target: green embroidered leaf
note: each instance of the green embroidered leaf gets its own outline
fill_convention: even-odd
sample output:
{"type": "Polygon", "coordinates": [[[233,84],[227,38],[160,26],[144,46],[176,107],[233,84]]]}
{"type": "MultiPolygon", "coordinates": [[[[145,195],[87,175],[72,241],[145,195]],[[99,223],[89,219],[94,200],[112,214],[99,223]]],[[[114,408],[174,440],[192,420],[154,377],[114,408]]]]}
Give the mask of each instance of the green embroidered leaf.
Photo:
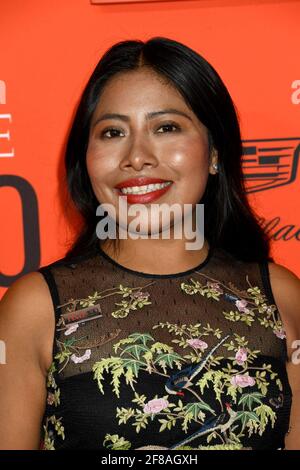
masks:
{"type": "Polygon", "coordinates": [[[65,439],[64,428],[64,427],[61,422],[62,418],[57,419],[55,415],[51,415],[53,416],[49,417],[49,422],[54,425],[54,428],[57,433],[57,435],[61,436],[63,440],[65,439]]]}
{"type": "Polygon", "coordinates": [[[54,406],[57,407],[60,403],[60,390],[58,387],[57,390],[55,390],[53,398],[54,402],[54,406]]]}
{"type": "Polygon", "coordinates": [[[129,419],[135,415],[135,413],[133,409],[131,408],[127,409],[123,407],[121,408],[117,407],[117,410],[116,417],[120,419],[119,420],[118,424],[126,424],[126,423],[129,419]]]}
{"type": "Polygon", "coordinates": [[[61,352],[56,354],[54,358],[59,360],[59,364],[61,364],[62,363],[72,355],[72,352],[67,350],[65,350],[61,352]]]}
{"type": "Polygon", "coordinates": [[[142,427],[143,428],[145,429],[148,423],[148,418],[147,414],[142,414],[140,410],[137,410],[137,413],[136,420],[133,424],[136,428],[136,432],[139,433],[142,427]]]}
{"type": "Polygon", "coordinates": [[[165,353],[159,354],[155,360],[154,359],[154,364],[155,364],[159,363],[165,370],[165,365],[166,365],[171,368],[173,368],[174,362],[177,361],[182,361],[182,360],[181,356],[174,352],[170,352],[172,353],[165,353]]]}
{"type": "Polygon", "coordinates": [[[152,353],[153,352],[156,352],[160,354],[162,351],[171,353],[173,352],[173,348],[170,346],[164,343],[157,342],[153,344],[152,344],[150,349],[152,353]]]}
{"type": "MultiPolygon", "coordinates": [[[[194,420],[198,420],[200,413],[202,418],[203,415],[202,410],[208,411],[214,415],[216,415],[216,413],[208,404],[203,401],[199,401],[199,402],[190,403],[186,405],[186,412],[188,413],[192,413],[194,420]]],[[[205,414],[204,417],[205,419],[205,414]]]]}
{"type": "Polygon", "coordinates": [[[122,339],[113,346],[114,352],[117,353],[118,349],[125,344],[130,344],[134,343],[134,338],[127,337],[127,338],[122,339]]]}
{"type": "Polygon", "coordinates": [[[209,366],[212,367],[218,365],[220,365],[220,361],[224,359],[224,357],[223,356],[219,356],[215,357],[214,356],[210,356],[209,361],[209,366]]]}
{"type": "Polygon", "coordinates": [[[214,336],[215,336],[219,339],[221,339],[222,334],[222,330],[218,329],[217,328],[214,332],[214,336]]]}
{"type": "Polygon", "coordinates": [[[143,300],[142,301],[138,301],[137,304],[139,308],[142,308],[143,306],[152,304],[152,302],[151,301],[143,300]]]}
{"type": "Polygon", "coordinates": [[[257,403],[260,404],[262,403],[261,398],[265,397],[264,396],[263,394],[256,392],[252,393],[247,393],[243,394],[238,403],[238,405],[242,405],[247,406],[249,410],[252,410],[252,407],[253,403],[257,403]]]}
{"type": "Polygon", "coordinates": [[[145,403],[145,402],[147,399],[148,398],[144,395],[142,395],[140,396],[136,391],[135,393],[135,399],[132,400],[132,402],[136,402],[139,405],[143,407],[144,407],[145,403]]]}
{"type": "Polygon", "coordinates": [[[115,367],[113,367],[111,372],[112,374],[112,379],[110,383],[113,385],[113,389],[114,393],[118,396],[119,399],[120,393],[120,378],[123,374],[124,376],[124,369],[122,365],[115,367]]]}
{"type": "Polygon", "coordinates": [[[202,395],[205,387],[209,387],[209,382],[214,380],[213,379],[214,375],[214,371],[212,370],[205,372],[201,378],[196,384],[197,385],[199,385],[201,392],[202,395]]]}
{"type": "Polygon", "coordinates": [[[54,444],[55,440],[56,439],[51,439],[52,435],[50,438],[50,433],[55,433],[59,436],[64,440],[65,439],[64,428],[64,427],[61,422],[62,418],[57,419],[55,415],[50,416],[46,418],[46,423],[43,427],[44,431],[44,449],[49,450],[55,450],[54,444]],[[51,425],[54,427],[51,429],[49,429],[49,425],[51,425]]]}
{"type": "Polygon", "coordinates": [[[114,387],[114,391],[119,398],[119,390],[118,386],[119,382],[118,377],[123,373],[124,375],[124,370],[122,366],[123,362],[121,358],[115,357],[110,357],[108,358],[104,358],[94,364],[92,368],[94,374],[93,378],[97,381],[99,389],[103,395],[104,393],[103,387],[102,383],[104,379],[103,375],[104,371],[112,373],[116,380],[113,379],[114,387]]]}
{"type": "Polygon", "coordinates": [[[147,363],[148,364],[151,360],[152,362],[153,357],[153,353],[151,351],[147,351],[146,353],[141,356],[144,358],[147,363]]]}
{"type": "Polygon", "coordinates": [[[171,415],[167,415],[167,419],[160,419],[158,420],[161,424],[159,431],[160,432],[164,431],[166,429],[171,430],[176,424],[176,417],[174,417],[171,415]]]}
{"type": "Polygon", "coordinates": [[[237,387],[233,385],[229,382],[229,383],[225,385],[227,385],[227,395],[229,395],[232,399],[235,404],[237,401],[237,393],[238,389],[237,387]]]}
{"type": "Polygon", "coordinates": [[[179,399],[178,402],[177,407],[173,410],[174,412],[177,411],[179,412],[184,411],[184,407],[183,403],[181,399],[179,399]]]}
{"type": "Polygon", "coordinates": [[[241,421],[242,425],[242,431],[244,430],[249,420],[250,420],[254,422],[259,422],[259,418],[254,412],[250,411],[238,411],[236,416],[234,419],[234,421],[241,421]]]}
{"type": "Polygon", "coordinates": [[[281,381],[278,377],[278,379],[276,379],[276,383],[279,388],[280,391],[283,391],[283,386],[281,381]]]}
{"type": "MultiPolygon", "coordinates": [[[[131,387],[134,391],[134,386],[133,384],[137,382],[134,378],[134,373],[132,367],[131,367],[129,368],[128,368],[125,374],[126,384],[130,384],[131,387]]],[[[137,377],[137,372],[135,374],[137,377]]]]}
{"type": "Polygon", "coordinates": [[[161,425],[159,429],[159,433],[160,432],[164,431],[167,427],[168,423],[168,420],[166,419],[160,419],[158,420],[161,424],[161,425]]]}
{"type": "Polygon", "coordinates": [[[223,311],[223,314],[224,316],[227,320],[235,322],[239,320],[240,318],[240,313],[237,311],[231,311],[229,312],[223,311]]]}
{"type": "Polygon", "coordinates": [[[196,449],[203,450],[239,450],[243,448],[242,444],[238,444],[238,443],[236,444],[223,444],[208,446],[201,446],[201,445],[196,449]]]}
{"type": "Polygon", "coordinates": [[[83,308],[87,307],[94,306],[96,301],[97,300],[90,299],[92,300],[84,299],[86,300],[82,300],[79,302],[80,306],[85,307],[83,308]]]}
{"type": "Polygon", "coordinates": [[[201,353],[198,355],[193,352],[190,352],[192,353],[183,356],[183,358],[187,360],[187,361],[192,363],[196,363],[201,361],[202,353],[201,353]]]}
{"type": "Polygon", "coordinates": [[[148,348],[146,346],[137,344],[133,344],[126,346],[120,354],[120,357],[124,355],[124,354],[128,354],[132,355],[138,360],[140,360],[141,354],[144,353],[148,352],[148,348]]]}
{"type": "Polygon", "coordinates": [[[132,333],[134,334],[130,334],[129,337],[130,338],[134,339],[135,342],[140,342],[144,345],[146,346],[147,342],[152,341],[153,343],[154,339],[150,334],[146,333],[140,334],[142,333],[132,333]]]}
{"type": "Polygon", "coordinates": [[[118,435],[114,435],[106,434],[105,438],[103,442],[103,446],[113,450],[127,450],[131,448],[131,443],[118,435]]]}
{"type": "Polygon", "coordinates": [[[234,332],[235,340],[240,347],[245,347],[248,343],[248,342],[243,335],[242,337],[235,333],[234,332]]]}
{"type": "Polygon", "coordinates": [[[231,444],[241,444],[239,437],[233,432],[234,430],[237,426],[233,426],[231,431],[230,429],[229,432],[229,436],[228,443],[231,444]]]}
{"type": "Polygon", "coordinates": [[[260,425],[259,434],[262,435],[265,430],[268,423],[271,422],[272,427],[274,427],[276,418],[276,414],[275,413],[269,406],[265,405],[260,405],[253,410],[259,418],[260,420],[260,425]]]}
{"type": "Polygon", "coordinates": [[[214,432],[210,433],[207,437],[207,443],[209,443],[214,439],[217,437],[216,432],[214,432]]]}
{"type": "Polygon", "coordinates": [[[47,388],[48,388],[52,387],[50,388],[56,389],[57,387],[56,381],[55,380],[53,376],[53,372],[50,372],[50,370],[47,376],[47,388]]]}
{"type": "Polygon", "coordinates": [[[226,347],[228,351],[234,350],[236,349],[233,341],[231,339],[230,343],[224,343],[224,347],[226,347]]]}
{"type": "Polygon", "coordinates": [[[185,414],[184,417],[182,424],[182,427],[183,431],[187,432],[188,428],[188,426],[193,419],[193,412],[189,412],[185,414]]]}

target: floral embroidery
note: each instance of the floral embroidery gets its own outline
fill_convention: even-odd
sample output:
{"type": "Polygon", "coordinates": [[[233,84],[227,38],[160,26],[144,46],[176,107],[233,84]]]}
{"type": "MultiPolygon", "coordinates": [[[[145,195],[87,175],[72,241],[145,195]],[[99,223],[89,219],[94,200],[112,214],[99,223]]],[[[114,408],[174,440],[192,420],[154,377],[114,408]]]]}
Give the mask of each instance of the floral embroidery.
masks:
{"type": "Polygon", "coordinates": [[[127,450],[131,448],[131,444],[128,440],[127,442],[122,436],[121,439],[118,435],[114,435],[106,434],[103,444],[106,448],[113,450],[127,450]]]}
{"type": "Polygon", "coordinates": [[[104,358],[94,364],[93,370],[100,392],[104,394],[103,384],[105,371],[112,375],[113,393],[120,398],[120,378],[124,376],[127,384],[133,389],[132,408],[117,407],[116,414],[120,425],[131,421],[137,433],[146,428],[150,420],[157,419],[161,425],[159,431],[171,430],[178,422],[187,437],[170,448],[178,449],[204,436],[208,445],[213,441],[217,445],[242,446],[242,439],[246,432],[249,437],[254,433],[263,434],[269,424],[274,427],[277,413],[265,402],[270,380],[281,392],[282,384],[270,364],[256,365],[256,360],[260,351],[253,351],[248,348],[248,341],[236,334],[226,343],[229,335],[225,336],[206,354],[203,349],[195,347],[202,336],[221,337],[223,332],[211,328],[209,324],[203,327],[200,323],[193,325],[179,325],[168,323],[159,323],[152,328],[167,328],[169,333],[181,338],[173,338],[172,342],[178,344],[183,350],[189,349],[188,354],[179,354],[168,344],[158,342],[148,333],[134,333],[114,344],[114,353],[120,355],[104,358]],[[160,396],[149,397],[139,394],[137,390],[140,371],[165,377],[165,386],[160,396]],[[235,354],[229,357],[217,356],[212,354],[222,346],[235,354]],[[205,388],[209,391],[209,396],[214,396],[215,404],[214,408],[206,401],[205,388]],[[199,431],[189,436],[189,429],[192,423],[199,423],[199,431]],[[184,404],[180,397],[190,393],[192,402],[184,404]],[[192,339],[196,339],[197,343],[193,344],[192,339]]]}
{"type": "Polygon", "coordinates": [[[83,355],[79,357],[74,354],[72,354],[71,359],[74,363],[81,363],[89,359],[91,355],[91,349],[87,349],[83,355]]]}
{"type": "MultiPolygon", "coordinates": [[[[218,281],[212,280],[206,281],[206,284],[201,284],[201,282],[190,279],[190,284],[183,282],[180,287],[186,294],[191,295],[199,294],[208,298],[219,301],[223,294],[224,299],[234,304],[237,310],[223,311],[224,317],[228,320],[233,322],[240,321],[249,326],[257,319],[261,325],[267,328],[272,328],[276,336],[281,339],[285,338],[285,333],[280,319],[276,317],[275,313],[277,309],[276,305],[268,305],[266,296],[262,294],[260,289],[256,286],[252,287],[247,275],[246,280],[250,287],[246,290],[241,290],[236,287],[230,282],[226,285],[218,281]],[[257,315],[258,312],[261,316],[257,315]]],[[[197,271],[195,273],[207,279],[212,279],[204,274],[197,271]]]]}
{"type": "Polygon", "coordinates": [[[197,349],[201,349],[203,351],[208,348],[208,344],[204,341],[200,340],[202,339],[196,338],[195,339],[191,338],[193,339],[188,339],[187,342],[189,345],[197,349]]]}
{"type": "MultiPolygon", "coordinates": [[[[42,450],[55,450],[54,444],[55,442],[55,435],[60,436],[63,440],[65,439],[64,428],[62,424],[62,416],[58,420],[55,414],[47,417],[43,426],[44,433],[42,445],[42,450]]],[[[56,370],[55,360],[53,361],[48,371],[46,384],[48,392],[47,395],[47,404],[51,406],[58,407],[60,404],[60,390],[56,383],[55,379],[53,375],[56,370]]]]}
{"type": "Polygon", "coordinates": [[[244,365],[244,364],[247,359],[247,349],[243,348],[239,348],[237,352],[236,351],[235,359],[238,365],[244,365]]]}
{"type": "Polygon", "coordinates": [[[76,323],[72,325],[67,327],[66,332],[65,330],[64,335],[66,335],[66,336],[71,334],[75,332],[79,328],[79,324],[77,323],[76,323]]]}
{"type": "MultiPolygon", "coordinates": [[[[148,292],[142,292],[143,289],[155,283],[154,281],[145,286],[133,288],[129,287],[125,287],[121,284],[117,287],[105,290],[99,293],[97,291],[85,298],[81,299],[69,299],[69,301],[63,304],[58,306],[58,308],[67,307],[67,312],[75,312],[78,305],[84,307],[90,307],[95,305],[97,301],[99,301],[113,295],[120,295],[124,298],[128,297],[128,300],[114,303],[116,306],[120,306],[122,307],[110,313],[115,318],[123,318],[127,317],[130,311],[140,309],[152,303],[148,300],[150,295],[148,292]]],[[[63,319],[61,318],[57,326],[63,325],[63,319]]]]}
{"type": "Polygon", "coordinates": [[[144,413],[148,413],[154,414],[158,413],[168,407],[169,403],[166,399],[162,398],[158,399],[158,398],[154,399],[153,399],[146,403],[143,409],[144,413]]]}
{"type": "Polygon", "coordinates": [[[247,374],[241,375],[237,374],[231,378],[231,383],[233,386],[238,387],[244,388],[250,386],[254,386],[255,384],[255,379],[247,374]]]}
{"type": "MultiPolygon", "coordinates": [[[[103,442],[104,447],[111,450],[127,450],[131,448],[132,444],[128,441],[116,434],[114,435],[106,434],[105,438],[103,442]]],[[[201,446],[197,446],[196,450],[202,449],[207,450],[247,450],[247,449],[251,450],[251,448],[246,448],[239,444],[221,444],[223,445],[201,446]]],[[[168,449],[165,447],[157,446],[153,446],[145,446],[137,449],[151,450],[168,449]]],[[[182,446],[177,449],[180,450],[192,450],[196,448],[189,446],[182,446]]]]}
{"type": "Polygon", "coordinates": [[[62,418],[57,419],[55,415],[46,418],[46,424],[42,427],[44,427],[44,435],[43,450],[55,450],[54,444],[55,442],[55,434],[57,434],[57,436],[62,436],[60,437],[64,440],[65,439],[64,428],[61,423],[62,418]],[[50,431],[49,428],[50,423],[52,425],[52,429],[50,431]]]}
{"type": "Polygon", "coordinates": [[[275,329],[274,332],[277,337],[281,339],[282,339],[286,338],[286,334],[283,328],[279,328],[281,329],[275,329]]]}
{"type": "MultiPolygon", "coordinates": [[[[73,338],[69,338],[64,341],[61,341],[56,338],[55,339],[59,352],[54,357],[54,359],[48,371],[46,384],[47,390],[47,404],[50,406],[54,405],[57,408],[60,404],[60,390],[56,383],[53,373],[56,372],[61,373],[68,363],[70,359],[75,363],[81,363],[86,360],[90,359],[91,353],[91,349],[88,349],[82,344],[76,346],[75,343],[87,338],[85,336],[77,339],[73,338]],[[78,356],[72,351],[74,351],[78,354],[82,349],[86,349],[85,352],[82,356],[78,356]],[[57,371],[56,363],[64,365],[57,371]]],[[[44,435],[41,445],[41,449],[46,450],[55,450],[55,442],[56,436],[60,436],[63,440],[65,439],[64,428],[62,424],[62,416],[58,420],[55,414],[54,414],[45,418],[45,424],[43,424],[44,435]]],[[[91,348],[107,343],[117,338],[121,331],[120,329],[117,329],[108,335],[108,338],[104,335],[97,340],[95,344],[90,345],[91,348]]],[[[70,334],[78,330],[72,326],[65,331],[65,334],[69,329],[73,329],[70,334]]]]}
{"type": "MultiPolygon", "coordinates": [[[[159,342],[149,333],[135,332],[113,345],[114,355],[96,362],[92,367],[100,392],[104,395],[104,371],[112,375],[112,391],[120,398],[120,380],[122,375],[134,393],[131,407],[117,407],[115,411],[120,425],[130,422],[137,433],[146,428],[150,421],[157,420],[160,425],[159,432],[171,431],[174,426],[179,424],[184,432],[182,440],[174,444],[170,449],[243,449],[243,437],[255,434],[262,435],[268,426],[274,427],[277,415],[275,411],[283,405],[282,383],[270,364],[256,362],[261,351],[250,349],[245,338],[236,334],[224,336],[220,328],[213,328],[208,324],[179,325],[161,322],[153,326],[153,330],[164,327],[173,338],[171,342],[181,348],[180,354],[169,344],[159,342]],[[165,384],[159,395],[147,396],[138,393],[139,375],[142,371],[165,378],[165,384]],[[226,349],[229,355],[217,355],[216,351],[221,347],[226,349]],[[206,438],[206,445],[196,445],[199,438],[206,438]],[[183,404],[182,397],[191,396],[191,402],[183,404]],[[191,425],[199,425],[199,430],[191,434],[191,425]],[[268,397],[268,389],[272,381],[272,391],[273,397],[268,397]],[[214,403],[207,401],[207,396],[213,397],[214,403]]],[[[247,275],[248,290],[240,290],[230,282],[226,285],[197,271],[194,273],[206,278],[206,284],[190,279],[190,283],[182,282],[179,288],[188,295],[199,294],[214,301],[225,300],[235,306],[232,310],[222,312],[227,320],[233,322],[241,321],[250,326],[257,320],[264,328],[271,328],[279,340],[286,337],[281,321],[275,316],[276,306],[267,304],[267,298],[257,286],[251,286],[247,275]]],[[[63,340],[56,339],[58,350],[48,374],[47,385],[47,405],[57,407],[60,403],[60,391],[52,374],[57,370],[55,362],[60,366],[59,375],[70,361],[79,364],[90,359],[92,348],[102,345],[117,338],[122,330],[117,329],[108,335],[104,335],[92,343],[85,335],[79,338],[70,337],[63,340]]],[[[126,287],[121,284],[117,287],[94,293],[83,299],[71,299],[58,307],[66,307],[66,312],[73,313],[82,312],[77,307],[87,308],[98,307],[89,319],[99,318],[100,302],[108,296],[121,296],[123,300],[114,303],[118,308],[111,312],[113,318],[126,318],[131,312],[151,304],[150,293],[142,290],[156,283],[152,282],[142,287],[126,287]]],[[[44,426],[44,449],[54,450],[56,436],[65,439],[62,417],[58,418],[54,414],[46,418],[44,426]]],[[[132,443],[116,434],[106,434],[103,444],[107,449],[124,450],[132,448],[132,443]]],[[[85,320],[66,322],[62,315],[56,326],[63,326],[64,336],[69,336],[77,331],[85,320]]],[[[161,448],[149,445],[144,448],[161,448]]]]}
{"type": "Polygon", "coordinates": [[[93,342],[82,343],[82,340],[86,339],[87,335],[76,339],[74,338],[70,338],[64,341],[56,340],[58,346],[59,352],[55,355],[55,359],[57,359],[59,364],[64,364],[57,373],[61,373],[68,364],[70,359],[75,363],[80,363],[84,361],[89,359],[91,355],[91,349],[95,348],[100,345],[103,345],[109,342],[118,337],[121,332],[121,329],[116,329],[107,335],[103,335],[99,337],[100,338],[93,342]],[[86,350],[83,356],[76,356],[82,349],[86,350]],[[74,344],[79,342],[81,343],[76,345],[74,344]]]}

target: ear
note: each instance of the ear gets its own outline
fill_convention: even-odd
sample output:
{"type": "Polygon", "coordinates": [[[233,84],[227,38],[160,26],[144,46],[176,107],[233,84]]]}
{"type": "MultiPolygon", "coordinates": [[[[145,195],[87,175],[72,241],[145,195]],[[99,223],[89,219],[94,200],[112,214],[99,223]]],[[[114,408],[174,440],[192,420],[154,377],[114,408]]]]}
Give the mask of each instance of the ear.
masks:
{"type": "Polygon", "coordinates": [[[213,149],[210,156],[209,173],[213,175],[215,175],[217,172],[218,174],[218,169],[214,166],[218,165],[218,154],[216,150],[217,149],[213,149]]]}

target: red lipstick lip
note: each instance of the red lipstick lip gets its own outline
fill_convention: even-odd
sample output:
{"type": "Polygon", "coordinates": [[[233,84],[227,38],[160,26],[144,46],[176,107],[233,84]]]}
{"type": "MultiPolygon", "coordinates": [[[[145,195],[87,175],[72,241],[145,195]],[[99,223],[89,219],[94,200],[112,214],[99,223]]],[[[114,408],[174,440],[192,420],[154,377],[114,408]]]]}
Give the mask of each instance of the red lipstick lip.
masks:
{"type": "Polygon", "coordinates": [[[119,189],[119,197],[126,199],[127,203],[130,204],[148,204],[164,195],[170,188],[172,186],[172,182],[171,184],[161,189],[155,190],[151,192],[143,194],[123,194],[119,189]]]}
{"type": "Polygon", "coordinates": [[[124,181],[116,185],[115,188],[119,189],[129,187],[137,186],[141,186],[151,184],[168,182],[172,182],[173,181],[157,178],[143,177],[139,177],[137,178],[132,178],[124,181]]]}

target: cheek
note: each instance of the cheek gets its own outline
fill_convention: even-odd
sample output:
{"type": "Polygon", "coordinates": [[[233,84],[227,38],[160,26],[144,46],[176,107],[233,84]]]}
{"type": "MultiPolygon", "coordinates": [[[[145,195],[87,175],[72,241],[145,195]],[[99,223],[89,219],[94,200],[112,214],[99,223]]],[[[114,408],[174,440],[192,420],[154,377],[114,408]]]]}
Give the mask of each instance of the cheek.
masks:
{"type": "Polygon", "coordinates": [[[189,142],[181,152],[177,151],[174,161],[178,175],[178,189],[181,198],[187,199],[191,202],[198,201],[202,196],[205,190],[209,174],[209,169],[208,152],[205,146],[199,144],[199,140],[195,142],[189,142]]]}
{"type": "Polygon", "coordinates": [[[189,174],[185,179],[184,187],[182,189],[183,194],[182,197],[186,203],[194,204],[200,201],[205,191],[207,183],[208,177],[208,171],[206,165],[202,167],[197,166],[192,173],[189,174]]]}
{"type": "Polygon", "coordinates": [[[89,145],[86,155],[86,165],[88,174],[91,181],[94,185],[104,184],[109,181],[109,176],[111,173],[113,167],[111,158],[107,158],[107,155],[103,155],[103,153],[99,151],[95,145],[89,145]]]}
{"type": "Polygon", "coordinates": [[[88,147],[86,154],[86,165],[88,174],[91,181],[92,183],[96,177],[98,173],[97,168],[99,165],[99,160],[97,157],[97,153],[94,146],[91,144],[89,144],[88,147]]]}
{"type": "Polygon", "coordinates": [[[106,168],[101,159],[97,158],[97,155],[87,152],[86,159],[86,165],[88,174],[91,184],[94,193],[99,203],[107,202],[108,198],[106,186],[107,182],[107,177],[108,173],[106,168]]]}

